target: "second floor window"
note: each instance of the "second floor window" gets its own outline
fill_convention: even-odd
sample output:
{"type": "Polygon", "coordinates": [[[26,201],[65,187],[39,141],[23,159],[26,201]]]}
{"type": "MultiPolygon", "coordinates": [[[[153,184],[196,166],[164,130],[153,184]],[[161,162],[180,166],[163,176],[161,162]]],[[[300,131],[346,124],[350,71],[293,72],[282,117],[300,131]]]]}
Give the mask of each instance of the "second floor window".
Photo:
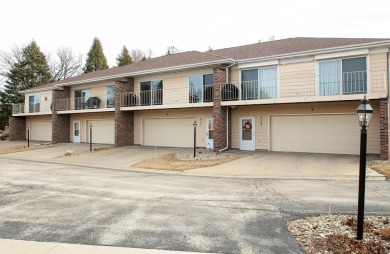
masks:
{"type": "Polygon", "coordinates": [[[162,105],[163,103],[163,81],[161,80],[155,80],[151,81],[146,81],[140,82],[140,105],[162,105]]]}
{"type": "Polygon", "coordinates": [[[189,77],[189,101],[190,103],[211,102],[213,101],[213,74],[206,74],[202,75],[194,75],[189,77]]]}
{"type": "Polygon", "coordinates": [[[107,103],[107,108],[111,108],[115,107],[115,86],[108,86],[106,87],[107,103]]]}
{"type": "Polygon", "coordinates": [[[363,94],[367,93],[367,72],[366,57],[360,57],[358,58],[342,59],[320,62],[319,65],[319,95],[322,96],[336,95],[359,94],[363,94]]]}
{"type": "Polygon", "coordinates": [[[241,72],[241,76],[242,81],[241,86],[241,91],[242,99],[258,99],[277,98],[277,67],[270,67],[268,68],[264,68],[248,70],[244,70],[241,72]]]}
{"type": "Polygon", "coordinates": [[[75,110],[85,109],[86,107],[86,102],[90,97],[90,89],[82,89],[84,90],[79,90],[75,91],[74,106],[75,110]]]}
{"type": "Polygon", "coordinates": [[[40,96],[38,95],[31,95],[33,96],[29,96],[29,113],[39,112],[40,110],[40,96]]]}

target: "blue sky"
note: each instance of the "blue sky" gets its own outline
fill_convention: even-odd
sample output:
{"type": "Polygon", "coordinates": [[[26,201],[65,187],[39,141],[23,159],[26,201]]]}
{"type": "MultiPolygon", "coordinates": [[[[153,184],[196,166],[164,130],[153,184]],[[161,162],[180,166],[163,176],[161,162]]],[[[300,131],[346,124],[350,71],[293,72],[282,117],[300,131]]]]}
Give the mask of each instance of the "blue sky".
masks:
{"type": "Polygon", "coordinates": [[[194,50],[205,51],[210,46],[215,49],[253,43],[270,38],[309,37],[367,37],[390,38],[390,1],[386,0],[357,1],[343,0],[309,0],[284,1],[276,0],[271,1],[249,0],[236,1],[210,0],[183,1],[164,0],[166,1],[136,0],[62,0],[0,0],[0,24],[2,24],[2,33],[0,41],[0,50],[7,51],[13,45],[25,45],[34,38],[43,51],[53,54],[59,46],[70,46],[75,52],[83,54],[85,58],[95,36],[100,38],[110,66],[115,65],[115,59],[124,44],[129,48],[152,49],[156,56],[163,55],[168,45],[174,45],[182,51],[194,50]]]}

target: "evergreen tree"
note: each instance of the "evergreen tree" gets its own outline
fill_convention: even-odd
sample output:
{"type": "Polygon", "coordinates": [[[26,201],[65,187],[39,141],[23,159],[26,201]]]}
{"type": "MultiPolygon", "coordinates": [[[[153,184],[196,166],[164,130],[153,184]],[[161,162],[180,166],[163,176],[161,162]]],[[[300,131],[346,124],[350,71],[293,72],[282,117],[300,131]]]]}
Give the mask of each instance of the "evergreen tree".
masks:
{"type": "Polygon", "coordinates": [[[123,46],[122,50],[120,54],[116,59],[117,61],[117,66],[123,66],[128,65],[133,63],[133,60],[129,53],[128,48],[127,50],[126,46],[123,46]]]}
{"type": "Polygon", "coordinates": [[[23,48],[21,57],[19,61],[15,62],[6,74],[6,80],[3,91],[0,91],[0,102],[1,106],[0,117],[0,128],[4,128],[8,121],[8,117],[11,113],[13,103],[23,103],[24,99],[23,95],[18,93],[18,91],[24,90],[44,84],[50,83],[52,80],[49,67],[46,60],[46,56],[41,51],[34,39],[30,44],[23,48]]]}
{"type": "Polygon", "coordinates": [[[84,68],[83,69],[84,73],[92,72],[95,71],[99,70],[108,69],[107,59],[106,58],[103,52],[102,44],[101,43],[99,39],[95,37],[93,41],[93,43],[87,55],[86,63],[84,68]]]}

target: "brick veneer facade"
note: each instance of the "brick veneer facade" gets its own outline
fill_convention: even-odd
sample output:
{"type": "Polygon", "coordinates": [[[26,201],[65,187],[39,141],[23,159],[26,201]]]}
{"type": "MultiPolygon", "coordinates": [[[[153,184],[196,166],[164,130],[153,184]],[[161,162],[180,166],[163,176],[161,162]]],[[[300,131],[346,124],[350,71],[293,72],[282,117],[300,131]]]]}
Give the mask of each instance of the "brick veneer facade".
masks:
{"type": "Polygon", "coordinates": [[[115,84],[115,146],[119,147],[122,146],[129,146],[134,145],[134,111],[120,111],[121,101],[121,93],[134,92],[134,78],[127,78],[127,81],[116,81],[115,84]]]}
{"type": "Polygon", "coordinates": [[[9,119],[9,123],[10,133],[9,140],[12,141],[22,141],[26,140],[26,117],[24,116],[14,117],[10,116],[9,119]]]}
{"type": "MultiPolygon", "coordinates": [[[[221,150],[227,146],[227,125],[229,124],[229,149],[231,146],[231,113],[229,109],[229,123],[227,121],[227,117],[226,113],[228,109],[227,107],[221,106],[221,91],[220,93],[221,84],[226,83],[226,65],[222,65],[213,69],[213,87],[214,99],[213,108],[214,130],[214,151],[221,150]]],[[[230,81],[230,74],[229,79],[230,81]]]]}
{"type": "Polygon", "coordinates": [[[59,99],[63,99],[70,98],[70,87],[64,87],[64,89],[62,90],[53,90],[52,95],[52,102],[53,100],[52,107],[52,143],[69,143],[70,141],[70,115],[68,114],[57,114],[57,106],[55,102],[59,99]]]}
{"type": "Polygon", "coordinates": [[[383,98],[385,99],[380,99],[379,103],[380,115],[380,159],[384,160],[388,160],[389,158],[389,106],[389,102],[387,98],[383,98]]]}

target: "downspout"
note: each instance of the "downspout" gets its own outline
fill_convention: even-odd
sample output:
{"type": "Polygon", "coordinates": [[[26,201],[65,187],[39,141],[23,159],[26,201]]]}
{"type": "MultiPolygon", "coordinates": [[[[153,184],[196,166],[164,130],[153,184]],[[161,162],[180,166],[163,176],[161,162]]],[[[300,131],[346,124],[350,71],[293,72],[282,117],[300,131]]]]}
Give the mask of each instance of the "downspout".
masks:
{"type": "MultiPolygon", "coordinates": [[[[228,149],[229,147],[229,107],[227,107],[226,117],[227,121],[227,125],[226,130],[227,131],[226,136],[226,147],[222,149],[221,149],[217,152],[222,152],[228,149]]],[[[229,68],[237,63],[236,62],[234,59],[232,64],[227,66],[226,69],[226,83],[229,83],[229,68]]]]}

